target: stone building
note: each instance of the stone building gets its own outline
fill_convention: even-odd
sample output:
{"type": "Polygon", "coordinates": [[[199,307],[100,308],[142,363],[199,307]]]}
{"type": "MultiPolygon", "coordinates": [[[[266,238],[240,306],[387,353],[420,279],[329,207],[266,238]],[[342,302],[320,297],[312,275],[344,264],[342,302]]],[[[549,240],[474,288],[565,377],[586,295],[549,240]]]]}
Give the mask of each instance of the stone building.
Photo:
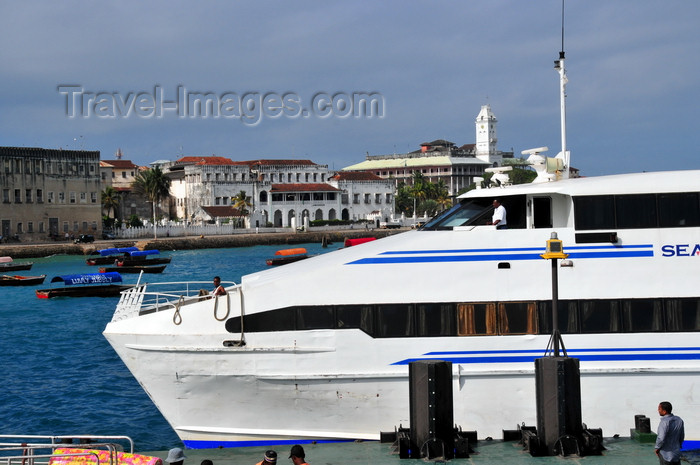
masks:
{"type": "Polygon", "coordinates": [[[332,176],[329,183],[337,188],[341,193],[341,207],[340,218],[344,220],[362,220],[379,217],[381,221],[388,221],[393,215],[394,210],[395,190],[394,182],[389,179],[384,179],[374,174],[365,172],[349,172],[341,171],[332,176]]]}
{"type": "Polygon", "coordinates": [[[44,240],[49,236],[57,238],[85,233],[97,234],[101,229],[100,151],[67,150],[21,147],[0,147],[0,187],[2,191],[2,202],[0,212],[0,233],[5,240],[35,241],[44,240]]]}

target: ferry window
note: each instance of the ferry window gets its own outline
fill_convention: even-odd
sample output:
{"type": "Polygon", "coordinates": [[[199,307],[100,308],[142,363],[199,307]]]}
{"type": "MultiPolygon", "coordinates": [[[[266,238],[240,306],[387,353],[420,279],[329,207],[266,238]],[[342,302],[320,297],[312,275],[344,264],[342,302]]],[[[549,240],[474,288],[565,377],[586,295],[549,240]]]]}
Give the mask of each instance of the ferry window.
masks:
{"type": "Polygon", "coordinates": [[[417,304],[417,311],[418,321],[417,330],[418,336],[456,336],[456,318],[453,304],[445,303],[430,303],[428,304],[417,304]]]}
{"type": "Polygon", "coordinates": [[[601,333],[620,332],[619,302],[615,300],[589,300],[580,302],[581,333],[601,333]]]}
{"type": "Polygon", "coordinates": [[[606,229],[615,228],[615,222],[614,197],[611,195],[603,196],[583,196],[573,197],[574,204],[575,230],[585,230],[606,229]]]}
{"type": "Polygon", "coordinates": [[[245,332],[259,332],[282,331],[294,330],[294,321],[295,313],[293,309],[285,308],[245,316],[244,325],[245,332]]]}
{"type": "Polygon", "coordinates": [[[658,224],[657,218],[656,197],[654,194],[638,195],[621,195],[615,196],[617,227],[625,229],[642,228],[655,228],[658,224]]]}
{"type": "Polygon", "coordinates": [[[492,198],[480,198],[478,199],[470,199],[466,200],[433,219],[424,226],[423,230],[440,229],[450,229],[456,226],[461,226],[471,224],[483,218],[484,223],[490,219],[489,213],[492,209],[492,198]]]}
{"type": "Polygon", "coordinates": [[[533,199],[533,224],[534,228],[550,228],[554,225],[552,224],[551,203],[551,198],[547,197],[537,197],[533,199]]]}
{"type": "Polygon", "coordinates": [[[534,302],[508,302],[506,303],[499,303],[498,308],[499,330],[500,334],[537,334],[537,317],[536,306],[534,302]]]}
{"type": "Polygon", "coordinates": [[[695,298],[689,299],[669,299],[665,301],[666,319],[666,327],[668,331],[700,331],[700,299],[695,298]]]}
{"type": "Polygon", "coordinates": [[[402,337],[415,335],[414,324],[414,313],[413,306],[408,304],[385,304],[377,306],[376,310],[377,316],[377,328],[376,337],[402,337]]]}
{"type": "Polygon", "coordinates": [[[458,326],[458,335],[462,336],[469,335],[493,335],[497,333],[496,314],[496,307],[495,303],[462,303],[457,304],[458,326]]]}
{"type": "Polygon", "coordinates": [[[644,299],[635,299],[633,300],[626,300],[622,302],[622,308],[623,330],[626,332],[640,332],[663,331],[663,320],[662,303],[660,300],[644,299]]]}
{"type": "Polygon", "coordinates": [[[660,227],[691,227],[700,226],[700,203],[698,193],[672,193],[667,194],[658,194],[659,219],[660,227]]]}
{"type": "Polygon", "coordinates": [[[332,306],[314,306],[310,307],[297,307],[296,330],[321,329],[329,329],[334,327],[335,319],[332,306]]]}
{"type": "Polygon", "coordinates": [[[359,328],[368,334],[372,335],[373,331],[372,320],[372,306],[368,305],[349,305],[345,306],[336,306],[336,328],[340,329],[359,328]]]}
{"type": "MultiPolygon", "coordinates": [[[[557,306],[558,328],[561,333],[575,334],[579,332],[578,301],[559,301],[557,306]]],[[[540,334],[552,334],[552,312],[551,301],[540,301],[538,304],[538,328],[540,334]]]]}

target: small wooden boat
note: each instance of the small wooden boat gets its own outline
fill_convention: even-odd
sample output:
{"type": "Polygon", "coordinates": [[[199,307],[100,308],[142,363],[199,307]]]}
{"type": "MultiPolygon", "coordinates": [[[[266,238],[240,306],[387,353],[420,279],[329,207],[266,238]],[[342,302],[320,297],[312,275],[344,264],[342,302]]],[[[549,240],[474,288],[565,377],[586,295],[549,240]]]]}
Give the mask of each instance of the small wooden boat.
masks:
{"type": "Polygon", "coordinates": [[[124,248],[113,248],[103,249],[95,252],[86,260],[86,264],[92,266],[113,264],[117,261],[124,258],[129,252],[139,251],[138,247],[126,247],[124,248]]]}
{"type": "Polygon", "coordinates": [[[350,247],[358,245],[376,240],[376,238],[374,237],[368,237],[364,238],[359,238],[351,239],[349,238],[345,239],[344,243],[344,247],[350,247]]]}
{"type": "Polygon", "coordinates": [[[44,289],[39,289],[35,291],[38,298],[69,297],[114,297],[119,296],[121,292],[132,287],[128,285],[114,284],[123,282],[120,273],[98,273],[69,275],[57,276],[51,279],[51,283],[62,282],[68,287],[59,287],[44,289]]]}
{"type": "Polygon", "coordinates": [[[13,271],[25,270],[29,270],[33,266],[33,262],[14,262],[12,258],[8,256],[0,257],[0,272],[13,271]]]}
{"type": "Polygon", "coordinates": [[[116,272],[123,273],[162,273],[166,267],[166,265],[149,266],[137,265],[130,266],[118,264],[120,265],[109,267],[102,267],[99,269],[100,273],[116,272]]]}
{"type": "Polygon", "coordinates": [[[279,250],[275,253],[275,257],[266,260],[267,265],[273,266],[277,266],[286,264],[301,260],[308,258],[307,251],[305,248],[294,248],[288,249],[279,250]]]}
{"type": "Polygon", "coordinates": [[[25,286],[41,284],[44,282],[46,275],[32,276],[6,275],[2,275],[0,278],[0,286],[25,286]]]}

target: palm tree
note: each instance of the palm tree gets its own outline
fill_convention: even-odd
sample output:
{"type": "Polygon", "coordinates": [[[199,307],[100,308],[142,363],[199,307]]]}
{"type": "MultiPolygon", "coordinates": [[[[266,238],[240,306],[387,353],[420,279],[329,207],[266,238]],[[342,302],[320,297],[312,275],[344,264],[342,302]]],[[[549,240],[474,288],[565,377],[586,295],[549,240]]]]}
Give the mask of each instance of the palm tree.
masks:
{"type": "Polygon", "coordinates": [[[103,210],[106,210],[107,216],[109,219],[110,211],[112,212],[112,218],[116,220],[116,213],[119,206],[120,200],[119,193],[111,186],[107,186],[103,192],[102,190],[101,196],[102,206],[103,210]]]}
{"type": "Polygon", "coordinates": [[[145,170],[138,173],[132,185],[135,192],[144,196],[152,203],[153,208],[154,238],[157,238],[156,221],[156,204],[169,196],[171,180],[165,175],[160,168],[157,166],[152,169],[145,170]]]}
{"type": "Polygon", "coordinates": [[[239,210],[243,216],[247,216],[249,212],[248,212],[247,208],[252,206],[249,195],[248,197],[245,191],[241,190],[237,195],[232,198],[233,203],[233,207],[239,210]]]}

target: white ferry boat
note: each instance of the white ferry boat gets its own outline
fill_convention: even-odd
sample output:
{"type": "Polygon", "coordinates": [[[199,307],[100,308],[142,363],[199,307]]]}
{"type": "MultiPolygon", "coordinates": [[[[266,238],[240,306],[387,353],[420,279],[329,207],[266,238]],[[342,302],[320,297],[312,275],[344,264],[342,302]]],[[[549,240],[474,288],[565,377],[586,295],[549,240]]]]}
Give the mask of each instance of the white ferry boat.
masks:
{"type": "MultiPolygon", "coordinates": [[[[197,296],[197,284],[181,295],[146,285],[125,292],[104,335],[188,448],[208,448],[347,439],[379,439],[379,433],[409,423],[408,362],[432,358],[453,362],[454,422],[482,437],[500,438],[503,430],[536,423],[534,359],[543,355],[551,334],[551,262],[540,257],[552,232],[557,232],[569,257],[559,262],[558,321],[568,355],[580,359],[583,422],[607,435],[629,436],[636,414],[653,415],[660,400],[670,400],[678,414],[688,416],[700,407],[700,288],[696,280],[700,275],[700,171],[659,172],[558,180],[542,171],[546,182],[471,191],[459,197],[459,204],[419,229],[242,277],[242,283],[228,287],[226,297],[197,296]],[[488,225],[495,197],[507,208],[507,230],[488,225]]],[[[686,421],[686,448],[700,447],[700,424],[686,421]]],[[[565,143],[556,166],[569,170],[565,143]]]]}

